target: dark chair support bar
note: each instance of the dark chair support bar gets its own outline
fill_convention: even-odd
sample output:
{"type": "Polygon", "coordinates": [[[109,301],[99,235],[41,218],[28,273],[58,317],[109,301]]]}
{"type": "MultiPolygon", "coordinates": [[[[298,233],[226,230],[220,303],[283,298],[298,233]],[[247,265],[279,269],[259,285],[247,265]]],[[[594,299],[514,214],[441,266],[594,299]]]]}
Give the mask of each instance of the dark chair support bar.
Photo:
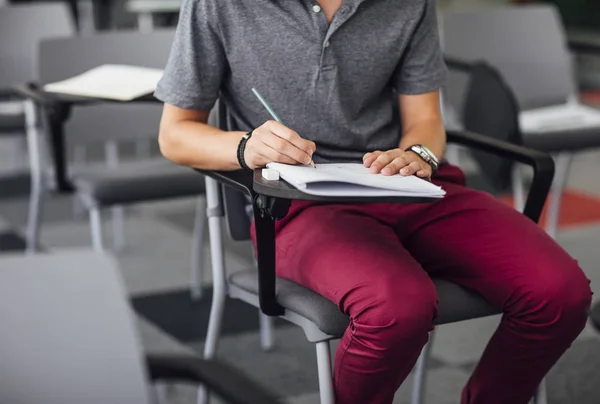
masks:
{"type": "Polygon", "coordinates": [[[568,41],[568,45],[571,51],[579,53],[596,54],[600,56],[600,40],[595,42],[591,41],[582,40],[576,39],[571,39],[568,41]]]}
{"type": "Polygon", "coordinates": [[[237,370],[220,362],[187,356],[165,355],[157,355],[153,354],[146,357],[149,376],[154,381],[170,381],[187,382],[204,385],[215,392],[229,403],[234,404],[276,404],[281,403],[273,395],[259,386],[237,370]]]}
{"type": "Polygon", "coordinates": [[[284,310],[276,300],[276,270],[275,221],[286,214],[290,201],[286,200],[262,196],[255,193],[253,189],[253,172],[242,170],[227,172],[196,170],[199,172],[222,183],[250,197],[253,203],[257,240],[257,252],[259,287],[259,304],[262,313],[271,316],[278,316],[283,314],[284,310]]]}
{"type": "Polygon", "coordinates": [[[448,69],[463,72],[468,73],[473,69],[474,63],[466,61],[450,56],[445,55],[444,59],[448,69]]]}
{"type": "Polygon", "coordinates": [[[44,106],[53,106],[56,102],[45,93],[36,89],[35,85],[30,83],[26,83],[28,84],[17,85],[13,87],[9,90],[14,96],[35,101],[37,103],[44,106]]]}
{"type": "Polygon", "coordinates": [[[539,221],[545,202],[551,186],[554,174],[554,162],[552,158],[549,154],[506,142],[501,141],[475,133],[469,132],[448,131],[448,142],[455,143],[471,148],[497,155],[503,157],[531,166],[534,171],[534,175],[528,195],[524,210],[524,214],[535,222],[539,221]]]}
{"type": "Polygon", "coordinates": [[[258,285],[259,303],[261,311],[268,316],[278,316],[284,314],[284,309],[279,304],[276,299],[276,250],[275,227],[275,219],[256,206],[254,208],[254,214],[257,238],[257,250],[258,272],[259,283],[258,285]]]}

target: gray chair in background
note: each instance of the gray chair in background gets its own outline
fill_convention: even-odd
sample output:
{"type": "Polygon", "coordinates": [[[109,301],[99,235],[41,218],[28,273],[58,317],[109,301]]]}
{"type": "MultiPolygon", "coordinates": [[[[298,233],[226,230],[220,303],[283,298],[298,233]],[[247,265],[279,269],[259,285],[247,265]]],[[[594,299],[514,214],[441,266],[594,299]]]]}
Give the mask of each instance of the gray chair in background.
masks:
{"type": "MultiPolygon", "coordinates": [[[[198,196],[192,252],[192,296],[199,297],[201,293],[201,254],[203,243],[205,217],[204,208],[204,186],[202,177],[189,168],[175,165],[161,156],[143,161],[121,161],[118,157],[118,143],[142,139],[156,141],[162,107],[161,103],[105,103],[75,107],[65,126],[67,144],[107,145],[110,166],[88,167],[72,167],[70,179],[75,189],[75,193],[89,212],[92,242],[95,249],[103,250],[102,226],[100,213],[102,208],[121,209],[123,205],[184,197],[198,196]]],[[[105,63],[135,65],[162,69],[167,59],[173,38],[173,30],[164,30],[145,34],[137,32],[111,32],[79,37],[44,40],[39,45],[39,66],[40,82],[45,83],[66,79],[105,63]]],[[[38,169],[32,170],[33,182],[41,185],[33,189],[30,219],[27,232],[29,244],[36,248],[38,244],[42,205],[45,189],[43,153],[35,153],[38,169]]],[[[123,233],[123,229],[118,227],[122,220],[112,220],[116,225],[115,237],[123,233]]],[[[30,124],[33,132],[42,126],[43,122],[30,124]]],[[[43,114],[33,113],[29,116],[43,116],[43,114]]],[[[34,150],[42,150],[36,146],[34,150]]]]}
{"type": "MultiPolygon", "coordinates": [[[[555,7],[548,5],[525,5],[521,6],[506,6],[475,11],[441,13],[440,23],[444,50],[447,56],[468,62],[485,61],[498,69],[516,96],[520,112],[519,123],[522,134],[522,143],[526,146],[556,155],[557,172],[552,189],[546,227],[549,234],[555,238],[557,232],[561,201],[574,153],[600,147],[600,110],[579,104],[572,66],[573,60],[559,15],[555,7]]],[[[457,110],[457,115],[462,115],[467,77],[458,73],[450,74],[445,94],[446,104],[457,110]]],[[[519,166],[515,165],[512,175],[512,184],[516,207],[521,209],[524,201],[523,186],[524,181],[519,166]]]]}
{"type": "MultiPolygon", "coordinates": [[[[350,321],[333,302],[296,283],[275,276],[275,287],[268,282],[262,283],[259,278],[272,280],[274,268],[261,267],[240,271],[227,277],[223,253],[221,225],[224,218],[231,237],[235,240],[248,240],[251,220],[248,207],[249,201],[257,201],[252,185],[252,174],[247,172],[224,173],[206,171],[206,189],[214,292],[204,354],[206,358],[213,358],[216,354],[224,307],[227,294],[265,311],[263,304],[274,296],[276,303],[284,308],[280,317],[302,328],[308,341],[316,343],[319,387],[321,404],[334,404],[330,347],[329,341],[342,337],[350,321]]],[[[465,132],[448,132],[449,141],[474,149],[530,165],[534,170],[534,175],[523,213],[534,221],[538,220],[552,181],[554,165],[551,156],[498,140],[509,136],[505,133],[499,133],[498,139],[465,132]]],[[[451,283],[438,279],[434,279],[439,299],[437,325],[445,324],[497,314],[499,310],[480,296],[451,283]]],[[[424,404],[427,363],[433,342],[433,333],[416,364],[411,404],[424,404]]],[[[516,119],[510,93],[499,100],[503,93],[496,93],[478,100],[482,108],[497,105],[499,101],[506,105],[504,113],[488,123],[495,126],[495,122],[505,120],[512,122],[516,119]]],[[[224,106],[220,103],[214,112],[212,123],[226,130],[229,119],[224,106]]],[[[536,399],[535,404],[546,404],[545,391],[542,385],[536,399]]],[[[258,206],[254,206],[254,218],[262,217],[258,206]]],[[[205,404],[208,396],[200,394],[199,404],[205,404]]],[[[275,241],[268,239],[261,241],[270,246],[275,241]]],[[[505,125],[506,131],[510,131],[512,125],[505,125]]]]}
{"type": "Polygon", "coordinates": [[[19,149],[13,155],[14,160],[13,167],[20,169],[27,158],[25,152],[26,148],[19,145],[19,137],[25,144],[25,120],[22,102],[3,89],[16,85],[38,80],[38,73],[35,67],[37,58],[37,45],[42,38],[67,37],[75,34],[75,27],[68,7],[63,3],[43,3],[39,4],[12,5],[0,6],[0,137],[12,137],[19,149]]]}
{"type": "Polygon", "coordinates": [[[178,14],[180,9],[181,0],[125,0],[125,9],[129,12],[133,13],[137,15],[137,28],[143,32],[147,32],[152,31],[155,27],[154,18],[156,14],[165,13],[174,14],[178,14]]]}
{"type": "Polygon", "coordinates": [[[231,404],[273,404],[277,402],[272,395],[256,385],[236,370],[217,362],[204,360],[190,354],[144,353],[136,325],[135,315],[131,309],[116,261],[110,255],[84,250],[73,250],[56,254],[6,255],[0,257],[0,321],[2,325],[2,342],[0,346],[0,402],[27,404],[53,403],[70,404],[149,404],[155,401],[151,387],[153,383],[184,383],[202,384],[213,390],[231,404]]]}

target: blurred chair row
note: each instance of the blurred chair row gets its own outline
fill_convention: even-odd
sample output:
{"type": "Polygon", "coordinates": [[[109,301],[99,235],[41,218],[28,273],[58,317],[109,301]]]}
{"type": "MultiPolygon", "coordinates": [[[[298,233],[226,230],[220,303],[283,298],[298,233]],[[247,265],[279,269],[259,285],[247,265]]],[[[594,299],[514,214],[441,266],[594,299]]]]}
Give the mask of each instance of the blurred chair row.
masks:
{"type": "Polygon", "coordinates": [[[147,31],[153,29],[157,22],[164,27],[173,27],[180,7],[181,0],[0,0],[0,6],[50,2],[58,3],[67,7],[78,31],[85,34],[108,30],[137,28],[141,31],[147,31]]]}
{"type": "MultiPolygon", "coordinates": [[[[117,249],[124,248],[124,220],[123,205],[174,198],[199,196],[192,255],[192,291],[195,298],[201,294],[201,259],[204,231],[204,187],[200,176],[188,168],[176,166],[161,157],[120,161],[118,145],[141,140],[156,142],[161,110],[160,104],[90,105],[74,110],[66,125],[67,146],[84,145],[90,150],[105,148],[105,164],[86,164],[81,157],[71,165],[70,180],[75,196],[89,212],[92,243],[97,250],[103,249],[102,225],[100,217],[100,209],[112,207],[114,233],[113,240],[117,249]]],[[[7,89],[19,84],[32,83],[38,85],[71,77],[104,63],[118,63],[162,68],[170,50],[173,34],[170,30],[144,34],[136,32],[115,32],[86,36],[76,36],[67,8],[57,3],[1,7],[0,12],[0,88],[7,89]]],[[[52,167],[47,158],[46,147],[49,131],[58,129],[49,127],[49,115],[62,111],[42,109],[39,105],[15,99],[9,91],[5,91],[5,103],[12,106],[11,114],[0,115],[0,131],[10,134],[27,132],[31,178],[31,196],[27,234],[27,247],[31,252],[40,249],[39,239],[44,197],[51,187],[52,167]],[[31,107],[31,113],[25,114],[27,108],[18,108],[19,105],[31,107]],[[31,117],[25,122],[25,115],[31,117]]]]}
{"type": "MultiPolygon", "coordinates": [[[[557,11],[554,7],[543,5],[528,5],[517,7],[504,7],[488,10],[450,13],[441,15],[440,21],[442,41],[452,71],[445,92],[446,113],[451,116],[458,116],[464,126],[465,111],[471,108],[478,108],[480,114],[473,114],[469,126],[476,130],[490,119],[494,119],[495,108],[486,112],[475,105],[465,105],[465,93],[469,76],[469,65],[475,62],[485,61],[499,73],[515,95],[520,112],[519,119],[520,132],[507,140],[556,155],[557,170],[548,211],[546,230],[556,238],[562,196],[568,179],[569,170],[574,155],[579,152],[600,147],[600,110],[579,103],[577,86],[574,79],[573,52],[594,53],[600,57],[600,45],[569,43],[557,11]]],[[[519,166],[515,164],[511,176],[499,176],[497,171],[513,164],[505,160],[490,160],[486,157],[475,155],[488,181],[499,191],[504,191],[511,185],[516,208],[522,209],[524,201],[523,183],[524,179],[519,166]]],[[[498,132],[503,123],[498,121],[498,132]]]]}
{"type": "MultiPolygon", "coordinates": [[[[444,45],[451,66],[468,73],[466,80],[453,76],[444,92],[447,110],[454,111],[465,128],[492,137],[559,154],[559,170],[561,155],[600,144],[595,111],[572,101],[574,92],[569,55],[566,49],[566,41],[556,13],[552,8],[535,6],[516,9],[509,8],[471,13],[455,13],[442,15],[441,22],[444,45]],[[538,28],[551,30],[553,40],[537,35],[538,28]]],[[[36,17],[27,17],[26,24],[17,22],[17,14],[27,9],[9,6],[15,14],[5,20],[1,19],[5,10],[0,8],[0,52],[10,48],[13,55],[5,68],[0,56],[0,80],[5,80],[4,71],[31,72],[0,86],[32,81],[40,83],[62,79],[105,62],[137,64],[158,67],[164,66],[172,32],[155,32],[151,34],[111,33],[88,37],[68,38],[72,30],[31,33],[37,30],[30,22],[36,17]],[[28,42],[14,48],[13,41],[2,42],[6,37],[28,38],[28,42]],[[14,68],[16,62],[23,60],[28,67],[14,68]]],[[[170,177],[152,177],[152,170],[141,168],[129,171],[129,163],[105,168],[90,175],[77,167],[71,176],[77,194],[89,210],[95,248],[103,248],[99,235],[99,208],[147,200],[135,198],[147,191],[131,192],[135,196],[123,197],[120,193],[153,183],[153,192],[170,177]],[[124,180],[131,181],[122,186],[113,185],[124,180]],[[113,189],[120,189],[116,197],[113,189]],[[142,185],[131,185],[138,180],[142,185]]],[[[86,139],[100,142],[129,140],[147,135],[156,136],[159,112],[151,106],[108,106],[104,105],[75,111],[68,125],[69,141],[76,142],[86,139]]],[[[214,356],[226,289],[234,296],[257,305],[256,272],[244,272],[230,279],[230,284],[226,287],[219,228],[219,215],[212,220],[211,241],[215,289],[206,356],[214,356]]],[[[28,237],[30,248],[37,249],[39,207],[47,185],[45,164],[35,146],[44,131],[44,111],[37,109],[41,124],[31,121],[28,125],[33,192],[28,237]]],[[[328,302],[317,308],[318,318],[296,306],[296,324],[304,321],[308,339],[325,342],[339,335],[347,320],[341,313],[324,309],[328,302]]],[[[506,159],[496,159],[474,153],[481,170],[498,188],[510,187],[513,162],[506,159]]],[[[232,233],[246,240],[248,220],[241,200],[235,205],[227,205],[232,199],[226,197],[225,206],[232,233]]],[[[314,296],[279,282],[280,299],[285,299],[285,290],[291,291],[299,306],[306,308],[314,296]]],[[[196,194],[201,180],[196,172],[172,167],[167,162],[161,169],[183,170],[181,175],[188,176],[196,194]]],[[[481,312],[458,316],[458,320],[496,313],[495,309],[478,302],[481,312]]],[[[212,189],[211,213],[219,212],[220,189],[212,189]]],[[[415,402],[422,402],[423,379],[417,377],[415,402]]],[[[330,370],[330,365],[323,360],[328,350],[319,348],[321,369],[330,370]]],[[[419,362],[419,374],[425,375],[427,348],[419,362]]],[[[567,174],[557,178],[557,189],[562,192],[567,174]]],[[[200,251],[200,232],[196,231],[195,253],[200,251]]],[[[525,194],[517,192],[517,205],[523,205],[525,194]]],[[[109,144],[109,161],[114,163],[114,147],[109,144]]],[[[522,186],[519,175],[513,175],[514,185],[522,186]]],[[[45,10],[42,17],[48,25],[52,21],[45,10]]],[[[458,321],[455,312],[450,321],[458,321]]],[[[470,306],[465,303],[460,309],[470,306]]]]}
{"type": "Polygon", "coordinates": [[[80,250],[49,254],[38,254],[33,256],[11,255],[0,257],[0,320],[2,324],[2,342],[0,346],[0,402],[30,404],[46,403],[79,404],[151,404],[160,400],[162,387],[170,383],[201,384],[232,404],[276,404],[278,400],[238,371],[222,363],[203,359],[175,345],[162,347],[160,352],[144,352],[136,322],[130,311],[122,278],[115,259],[107,254],[88,250],[80,250]]]}

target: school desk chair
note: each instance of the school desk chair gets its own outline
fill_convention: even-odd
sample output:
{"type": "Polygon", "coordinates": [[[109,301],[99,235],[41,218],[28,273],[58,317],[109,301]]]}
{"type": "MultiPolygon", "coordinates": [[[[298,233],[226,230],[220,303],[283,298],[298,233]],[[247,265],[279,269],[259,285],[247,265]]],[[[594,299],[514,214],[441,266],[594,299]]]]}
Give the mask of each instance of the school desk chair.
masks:
{"type": "Polygon", "coordinates": [[[28,159],[23,146],[25,142],[25,119],[22,103],[7,89],[16,84],[31,82],[37,78],[34,60],[38,42],[43,38],[67,36],[72,35],[75,31],[73,22],[66,5],[62,3],[41,3],[43,4],[7,5],[0,7],[0,138],[11,138],[16,146],[12,156],[12,168],[21,168],[28,159]]]}
{"type": "MultiPolygon", "coordinates": [[[[51,147],[65,151],[67,145],[105,146],[108,165],[64,166],[66,179],[75,196],[80,200],[89,214],[92,245],[97,250],[104,249],[101,215],[102,209],[111,208],[113,215],[113,240],[124,234],[123,205],[194,196],[198,197],[192,246],[191,291],[194,298],[200,297],[202,289],[202,252],[205,218],[204,183],[192,169],[172,164],[162,156],[124,162],[118,155],[118,144],[140,140],[157,141],[162,104],[156,100],[146,102],[124,103],[96,102],[70,108],[29,101],[26,105],[34,110],[29,115],[33,120],[27,124],[33,133],[51,134],[51,147]],[[65,145],[57,145],[58,132],[64,130],[65,145]]],[[[38,56],[39,80],[41,84],[67,79],[103,64],[124,64],[163,69],[169,54],[173,38],[173,30],[158,30],[150,33],[128,32],[110,32],[66,38],[47,39],[40,42],[38,56]]],[[[32,155],[32,184],[31,203],[27,235],[29,249],[34,250],[38,248],[44,198],[48,187],[43,143],[39,134],[28,138],[38,143],[29,150],[32,155]]],[[[67,160],[54,153],[54,160],[67,160]]],[[[123,245],[123,239],[114,244],[123,245]]]]}
{"type": "MultiPolygon", "coordinates": [[[[440,14],[441,37],[446,56],[468,62],[485,61],[497,69],[515,94],[519,108],[519,124],[522,135],[522,145],[555,155],[557,167],[549,204],[546,229],[552,237],[556,237],[561,202],[573,157],[576,153],[600,147],[600,110],[580,104],[578,97],[571,51],[600,54],[600,46],[591,43],[568,41],[556,6],[544,4],[530,4],[519,6],[505,6],[489,9],[449,12],[440,14]]],[[[447,102],[462,115],[467,77],[451,72],[445,94],[447,102]]],[[[522,209],[524,198],[524,178],[519,165],[515,163],[512,175],[502,179],[494,178],[499,190],[512,186],[516,209],[522,209]]]]}
{"type": "MultiPolygon", "coordinates": [[[[208,217],[214,292],[204,354],[207,359],[215,356],[225,303],[227,295],[259,308],[267,315],[279,317],[301,327],[308,341],[316,344],[320,398],[322,404],[334,404],[329,341],[340,338],[349,324],[349,319],[331,301],[296,283],[275,276],[274,243],[273,221],[285,215],[286,210],[273,199],[258,195],[253,184],[253,173],[240,171],[230,172],[202,171],[206,177],[207,213],[208,217]],[[248,240],[252,214],[257,221],[259,256],[258,268],[252,268],[235,273],[228,277],[224,262],[221,225],[224,219],[230,236],[235,240],[248,240]]],[[[504,141],[518,125],[516,119],[516,106],[510,92],[498,91],[477,99],[482,109],[490,108],[488,115],[494,118],[488,121],[483,135],[470,132],[448,132],[449,142],[531,166],[534,173],[523,214],[533,221],[538,221],[553,178],[554,164],[550,155],[504,141]],[[498,127],[497,122],[508,122],[498,127]]],[[[499,310],[480,296],[451,283],[438,279],[433,279],[439,296],[439,314],[434,324],[439,325],[499,314],[499,310]]],[[[416,364],[411,404],[424,404],[427,363],[433,341],[433,334],[416,364]]],[[[224,129],[228,128],[228,115],[224,105],[220,102],[213,111],[210,122],[224,129]]],[[[545,390],[541,389],[536,398],[536,404],[545,404],[545,390]]],[[[208,397],[201,389],[198,402],[204,404],[208,397]]],[[[510,171],[498,170],[497,175],[509,175],[510,171]]]]}
{"type": "Polygon", "coordinates": [[[110,255],[89,250],[71,250],[58,253],[29,255],[17,254],[4,255],[0,260],[0,321],[2,325],[2,343],[0,347],[0,402],[28,404],[50,403],[73,404],[156,404],[155,383],[182,383],[205,386],[232,404],[276,404],[274,396],[248,379],[245,375],[225,364],[200,358],[190,353],[144,352],[135,322],[135,315],[128,302],[126,292],[116,260],[110,255]]]}
{"type": "Polygon", "coordinates": [[[590,317],[592,324],[595,328],[596,330],[600,332],[600,303],[597,303],[592,306],[590,313],[590,317]]]}
{"type": "Polygon", "coordinates": [[[136,14],[137,18],[137,28],[143,32],[149,32],[156,28],[154,18],[156,14],[165,13],[176,15],[179,13],[181,2],[181,0],[126,0],[124,6],[127,11],[136,14]]]}

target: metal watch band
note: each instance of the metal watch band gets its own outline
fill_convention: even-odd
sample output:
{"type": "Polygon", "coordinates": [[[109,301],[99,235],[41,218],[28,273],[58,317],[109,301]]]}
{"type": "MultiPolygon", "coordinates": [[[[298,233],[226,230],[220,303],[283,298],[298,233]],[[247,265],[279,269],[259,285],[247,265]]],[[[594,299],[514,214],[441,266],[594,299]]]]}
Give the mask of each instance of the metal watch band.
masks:
{"type": "Polygon", "coordinates": [[[431,154],[424,146],[420,145],[412,145],[404,151],[410,151],[415,153],[422,158],[425,162],[431,166],[432,170],[432,175],[435,174],[439,166],[438,162],[434,155],[431,154]]]}
{"type": "Polygon", "coordinates": [[[241,168],[246,170],[250,170],[250,167],[246,164],[244,156],[245,149],[247,142],[252,135],[253,130],[243,135],[238,145],[237,154],[237,159],[239,164],[241,168]]]}

